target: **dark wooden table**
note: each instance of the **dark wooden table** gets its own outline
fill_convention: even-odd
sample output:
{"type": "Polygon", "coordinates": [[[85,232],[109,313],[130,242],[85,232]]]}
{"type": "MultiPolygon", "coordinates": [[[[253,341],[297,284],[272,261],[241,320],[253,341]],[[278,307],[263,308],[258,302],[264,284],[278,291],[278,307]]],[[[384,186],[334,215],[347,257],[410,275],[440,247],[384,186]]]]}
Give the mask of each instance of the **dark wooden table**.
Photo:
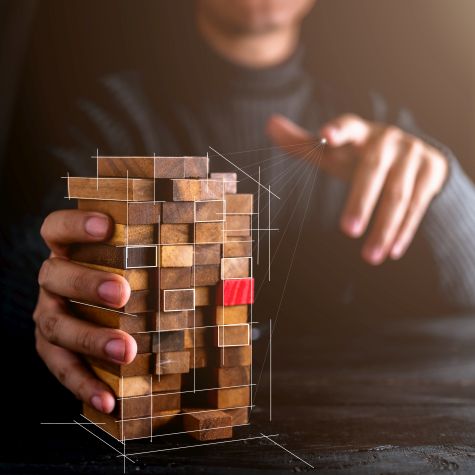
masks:
{"type": "MultiPolygon", "coordinates": [[[[126,473],[235,473],[311,471],[310,464],[320,473],[356,474],[411,473],[475,473],[475,315],[411,318],[394,320],[372,319],[362,322],[346,317],[328,322],[323,319],[312,330],[291,338],[288,333],[277,330],[273,343],[272,422],[269,421],[269,373],[264,372],[258,389],[252,425],[237,432],[237,438],[257,437],[263,434],[276,434],[275,441],[308,463],[303,462],[265,438],[192,448],[159,452],[133,457],[136,463],[126,462],[126,473]]],[[[2,454],[3,464],[0,469],[4,473],[123,473],[123,459],[111,449],[79,427],[73,425],[57,426],[34,427],[20,440],[16,437],[16,450],[2,454]]],[[[170,442],[132,444],[126,451],[161,449],[183,445],[184,441],[176,439],[170,442]]],[[[255,367],[255,383],[259,372],[255,367]]]]}

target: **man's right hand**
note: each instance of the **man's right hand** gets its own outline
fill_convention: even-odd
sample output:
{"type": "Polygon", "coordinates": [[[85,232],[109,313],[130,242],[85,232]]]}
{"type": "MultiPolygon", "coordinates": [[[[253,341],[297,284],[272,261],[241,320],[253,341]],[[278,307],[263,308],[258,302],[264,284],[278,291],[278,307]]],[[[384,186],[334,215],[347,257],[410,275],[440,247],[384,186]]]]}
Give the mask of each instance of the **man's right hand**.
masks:
{"type": "Polygon", "coordinates": [[[78,300],[101,306],[120,308],[125,305],[130,296],[130,286],[124,278],[118,275],[91,269],[68,260],[68,247],[75,243],[91,243],[103,241],[110,236],[113,226],[111,219],[103,214],[78,210],[63,210],[51,213],[45,220],[41,229],[41,235],[51,251],[50,257],[44,262],[40,270],[38,279],[40,287],[39,297],[33,316],[36,326],[35,334],[37,351],[49,369],[63,385],[75,394],[77,398],[91,405],[101,412],[110,413],[115,406],[115,399],[109,387],[95,377],[81,356],[90,356],[120,364],[127,364],[134,360],[137,350],[136,340],[128,334],[119,330],[101,327],[79,319],[72,315],[68,307],[68,299],[78,300]]]}

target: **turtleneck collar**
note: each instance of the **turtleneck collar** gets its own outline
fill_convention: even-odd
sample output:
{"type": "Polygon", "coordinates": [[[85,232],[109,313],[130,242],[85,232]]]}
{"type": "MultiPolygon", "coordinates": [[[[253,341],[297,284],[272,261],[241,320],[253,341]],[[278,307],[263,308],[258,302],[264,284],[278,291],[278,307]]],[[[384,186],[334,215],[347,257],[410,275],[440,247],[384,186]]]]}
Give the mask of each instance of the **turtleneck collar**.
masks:
{"type": "Polygon", "coordinates": [[[226,91],[230,91],[265,94],[275,93],[282,89],[287,89],[297,82],[300,82],[305,75],[304,68],[304,48],[301,43],[289,58],[279,64],[264,68],[253,68],[237,64],[224,57],[207,43],[198,29],[195,21],[193,21],[192,36],[191,44],[187,46],[194,49],[199,68],[207,78],[205,87],[213,86],[226,91]]]}

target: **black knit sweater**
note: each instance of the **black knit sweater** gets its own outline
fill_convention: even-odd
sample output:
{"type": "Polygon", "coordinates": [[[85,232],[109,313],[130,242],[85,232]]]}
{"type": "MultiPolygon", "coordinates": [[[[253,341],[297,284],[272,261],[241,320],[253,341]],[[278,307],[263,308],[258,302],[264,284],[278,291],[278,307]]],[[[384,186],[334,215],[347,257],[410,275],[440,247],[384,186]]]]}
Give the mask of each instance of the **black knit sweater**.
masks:
{"type": "MultiPolygon", "coordinates": [[[[98,79],[96,91],[88,97],[78,98],[70,122],[65,125],[63,141],[51,144],[51,159],[57,168],[72,175],[94,176],[96,148],[101,154],[152,155],[206,154],[211,146],[224,154],[243,170],[256,177],[260,166],[263,180],[281,199],[271,201],[272,227],[280,230],[272,233],[271,285],[265,282],[268,269],[267,235],[262,232],[258,276],[262,280],[258,309],[263,318],[277,318],[290,328],[310,327],[319,317],[337,322],[344,313],[359,318],[382,318],[387,315],[408,316],[475,307],[475,247],[471,241],[475,231],[475,189],[449,151],[439,145],[450,161],[450,175],[442,192],[433,202],[409,252],[400,262],[389,262],[376,269],[365,264],[360,257],[361,242],[345,238],[337,228],[347,186],[273,147],[265,136],[265,125],[271,114],[281,113],[310,130],[315,130],[328,119],[353,107],[334,91],[322,84],[305,69],[305,52],[302,47],[286,63],[264,70],[252,70],[230,64],[206,46],[191,24],[181,31],[189,36],[168,55],[157,57],[151,50],[150,63],[139,70],[115,73],[98,79]]],[[[71,206],[64,198],[64,185],[45,163],[40,178],[47,183],[48,193],[33,197],[39,209],[19,215],[2,237],[2,316],[10,330],[15,330],[16,338],[31,333],[31,314],[37,296],[36,275],[42,259],[48,254],[37,232],[43,218],[51,209],[71,206]]],[[[398,115],[387,113],[381,98],[368,94],[369,119],[390,120],[398,115]]],[[[210,152],[212,170],[234,170],[229,163],[210,152]]],[[[240,190],[258,193],[255,183],[240,173],[240,190]]],[[[420,134],[408,121],[400,120],[399,125],[420,134]]],[[[264,201],[260,226],[268,226],[264,201]]],[[[39,177],[26,171],[22,175],[33,183],[39,177]]]]}

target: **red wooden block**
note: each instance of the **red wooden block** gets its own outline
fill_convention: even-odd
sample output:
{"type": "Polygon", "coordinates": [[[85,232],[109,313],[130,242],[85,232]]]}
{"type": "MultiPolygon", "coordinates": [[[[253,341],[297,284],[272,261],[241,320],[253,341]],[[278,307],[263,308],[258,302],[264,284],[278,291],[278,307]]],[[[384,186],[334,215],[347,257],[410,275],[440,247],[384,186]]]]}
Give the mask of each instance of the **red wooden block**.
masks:
{"type": "Polygon", "coordinates": [[[233,279],[220,281],[216,293],[217,305],[224,306],[229,306],[246,304],[250,304],[254,303],[254,278],[244,278],[242,279],[233,279]]]}

